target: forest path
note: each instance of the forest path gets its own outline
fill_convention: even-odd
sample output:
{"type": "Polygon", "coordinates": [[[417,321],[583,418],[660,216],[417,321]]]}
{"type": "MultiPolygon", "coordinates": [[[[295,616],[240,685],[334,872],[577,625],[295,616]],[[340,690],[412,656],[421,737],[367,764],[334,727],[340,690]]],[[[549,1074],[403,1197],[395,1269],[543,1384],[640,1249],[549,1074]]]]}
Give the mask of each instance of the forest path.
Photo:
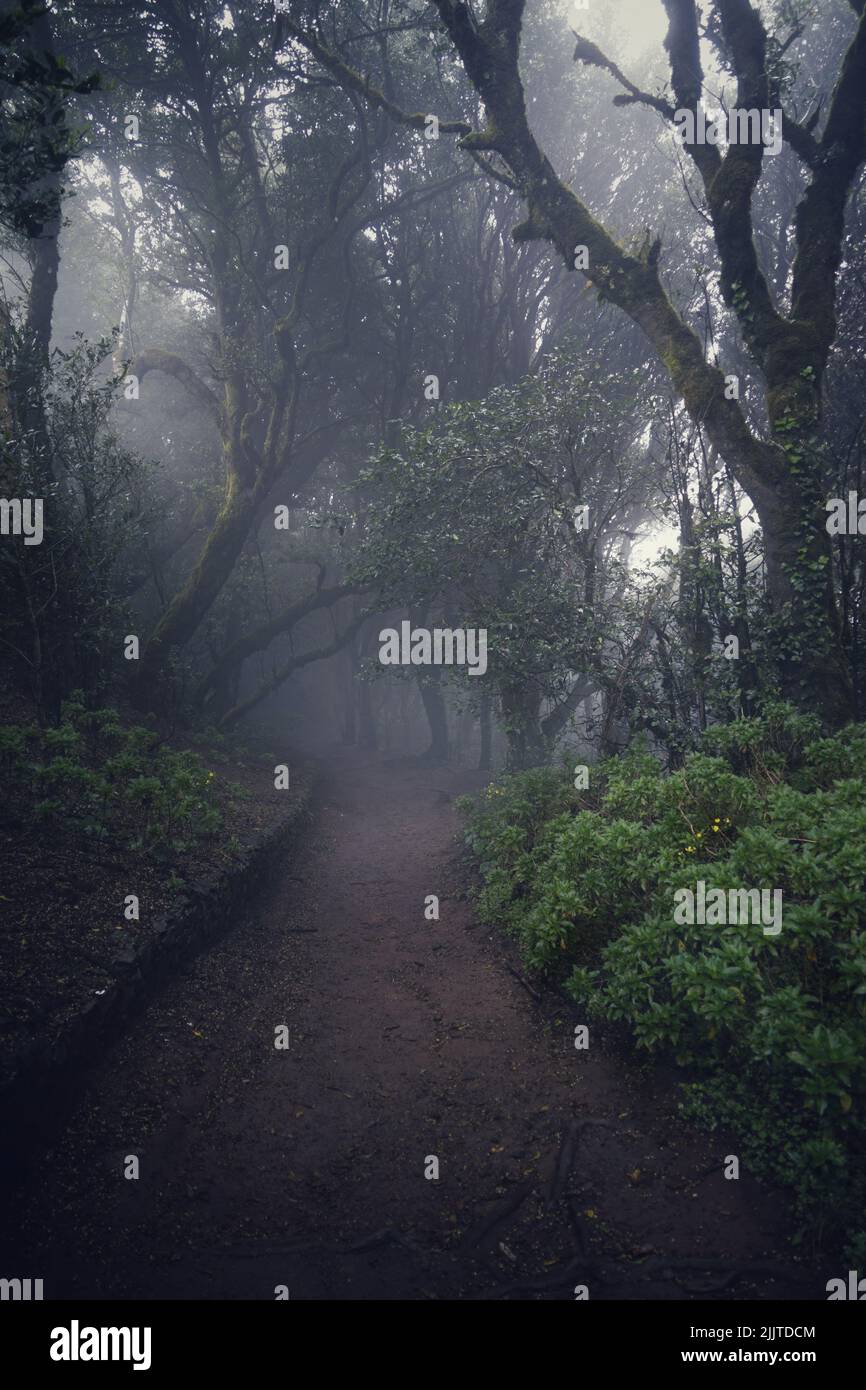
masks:
{"type": "MultiPolygon", "coordinates": [[[[464,893],[453,796],[484,784],[481,775],[341,753],[324,764],[311,827],[229,937],[190,963],[149,1006],[95,1070],[61,1141],[21,1197],[27,1272],[45,1279],[46,1297],[272,1298],[283,1284],[293,1299],[486,1298],[513,1284],[512,1297],[574,1298],[574,1285],[587,1284],[590,1298],[684,1298],[724,1282],[726,1273],[662,1268],[661,1256],[792,1263],[783,1248],[784,1206],[744,1172],[737,1183],[722,1176],[726,1142],[694,1133],[677,1118],[675,1089],[660,1072],[642,1069],[592,1030],[589,1051],[575,1051],[569,1008],[539,1008],[509,971],[503,939],[474,921],[464,893]],[[573,1157],[561,1195],[545,1204],[546,1183],[573,1157]],[[440,898],[440,921],[425,921],[424,900],[431,893],[440,898]],[[140,1180],[123,1179],[124,1159],[134,1153],[140,1160],[140,1180]],[[275,1027],[290,1028],[289,1050],[274,1048],[275,1027]],[[425,1161],[439,1158],[439,1180],[425,1179],[425,1161]]],[[[714,1296],[816,1297],[796,1281],[749,1274],[714,1296]]]]}

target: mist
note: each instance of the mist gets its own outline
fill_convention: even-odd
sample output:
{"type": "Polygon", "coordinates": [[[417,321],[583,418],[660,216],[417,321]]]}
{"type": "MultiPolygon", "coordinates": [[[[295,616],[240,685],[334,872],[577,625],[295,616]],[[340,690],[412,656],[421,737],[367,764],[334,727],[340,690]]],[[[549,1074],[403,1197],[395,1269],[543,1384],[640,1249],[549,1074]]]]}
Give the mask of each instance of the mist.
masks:
{"type": "MultiPolygon", "coordinates": [[[[9,1203],[0,1223],[2,1299],[128,1303],[130,1323],[146,1302],[533,1300],[690,1307],[662,1330],[677,1349],[702,1302],[791,1300],[836,1298],[863,1261],[864,946],[864,622],[866,16],[860,0],[474,0],[55,0],[0,3],[0,751],[4,772],[2,1163],[9,1203]],[[773,902],[773,919],[723,906],[773,902]]],[[[134,1360],[136,1326],[114,1341],[62,1330],[52,1359],[134,1360]]]]}

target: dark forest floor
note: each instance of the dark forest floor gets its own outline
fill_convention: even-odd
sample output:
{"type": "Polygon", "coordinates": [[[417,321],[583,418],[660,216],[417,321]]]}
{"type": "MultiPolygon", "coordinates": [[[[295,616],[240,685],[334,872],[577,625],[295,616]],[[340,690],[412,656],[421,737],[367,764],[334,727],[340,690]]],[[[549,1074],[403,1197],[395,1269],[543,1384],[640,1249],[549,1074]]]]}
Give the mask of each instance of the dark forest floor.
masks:
{"type": "Polygon", "coordinates": [[[16,1198],[15,1273],[45,1279],[45,1297],[273,1298],[276,1285],[287,1285],[291,1299],[574,1298],[575,1285],[586,1284],[590,1298],[820,1298],[827,1275],[795,1264],[784,1238],[791,1222],[783,1200],[743,1171],[739,1182],[723,1179],[723,1156],[738,1151],[728,1138],[699,1134],[679,1120],[675,1084],[663,1071],[639,1066],[630,1051],[594,1027],[588,1052],[573,1048],[574,1015],[563,1004],[535,1002],[509,971],[508,945],[471,917],[452,797],[483,785],[481,775],[341,753],[325,763],[312,822],[280,877],[267,885],[233,933],[180,973],[96,1068],[62,1138],[16,1198]],[[140,1159],[140,1180],[124,1179],[124,1159],[134,1153],[140,1159]],[[425,921],[423,900],[440,897],[440,921],[425,921]],[[289,1026],[290,1050],[274,1049],[275,1026],[289,1026]],[[425,1180],[425,1161],[439,1158],[439,1180],[425,1180]]]}
{"type": "MultiPolygon", "coordinates": [[[[82,1009],[113,982],[113,960],[121,950],[136,948],[163,914],[177,908],[179,895],[207,873],[236,866],[243,858],[242,836],[255,838],[284,819],[287,801],[279,793],[261,794],[272,783],[275,755],[263,743],[210,743],[200,739],[195,748],[214,780],[209,798],[220,813],[220,831],[202,838],[188,836],[181,851],[162,846],[159,855],[145,846],[134,852],[116,830],[104,839],[88,836],[62,816],[47,825],[23,815],[12,797],[0,809],[2,853],[2,891],[0,897],[0,1069],[37,1034],[54,1041],[82,1009]],[[139,896],[141,917],[137,922],[126,921],[123,909],[127,892],[139,896]]],[[[134,803],[127,814],[128,830],[142,815],[134,803]]]]}

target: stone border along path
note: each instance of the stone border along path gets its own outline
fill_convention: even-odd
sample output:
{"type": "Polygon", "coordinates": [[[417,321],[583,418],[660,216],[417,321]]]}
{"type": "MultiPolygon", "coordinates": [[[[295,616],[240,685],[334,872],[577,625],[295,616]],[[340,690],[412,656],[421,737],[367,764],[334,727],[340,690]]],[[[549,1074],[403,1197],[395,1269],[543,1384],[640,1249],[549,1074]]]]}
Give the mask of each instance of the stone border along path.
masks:
{"type": "Polygon", "coordinates": [[[97,1066],[62,1138],[21,1194],[15,1268],[45,1279],[45,1297],[273,1298],[279,1284],[295,1299],[573,1299],[580,1284],[595,1298],[822,1298],[826,1275],[796,1265],[783,1240],[790,1221],[783,1201],[743,1171],[739,1182],[721,1176],[731,1140],[697,1133],[678,1119],[673,1081],[592,1027],[588,1052],[573,1048],[574,1011],[522,988],[508,942],[472,917],[452,798],[487,781],[481,774],[378,761],[343,750],[323,767],[311,824],[229,935],[181,970],[97,1066]],[[435,892],[440,898],[440,921],[424,921],[424,899],[435,892]],[[125,1157],[138,1155],[141,1178],[123,1179],[125,1157]],[[290,1049],[274,1048],[275,1027],[289,1026],[290,1049]],[[424,1179],[428,1156],[439,1158],[439,1180],[424,1179]]]}
{"type": "Polygon", "coordinates": [[[184,963],[231,928],[254,889],[285,856],[307,816],[313,778],[310,767],[295,775],[289,794],[283,794],[281,818],[264,830],[252,830],[242,838],[239,862],[192,881],[176,899],[172,909],[141,923],[143,930],[130,929],[129,938],[114,956],[98,963],[108,983],[67,1018],[59,1020],[46,1016],[44,1029],[4,1056],[0,1070],[0,1187],[14,1188],[42,1147],[57,1135],[79,1088],[82,1075],[114,1039],[125,1033],[131,1019],[184,963]]]}

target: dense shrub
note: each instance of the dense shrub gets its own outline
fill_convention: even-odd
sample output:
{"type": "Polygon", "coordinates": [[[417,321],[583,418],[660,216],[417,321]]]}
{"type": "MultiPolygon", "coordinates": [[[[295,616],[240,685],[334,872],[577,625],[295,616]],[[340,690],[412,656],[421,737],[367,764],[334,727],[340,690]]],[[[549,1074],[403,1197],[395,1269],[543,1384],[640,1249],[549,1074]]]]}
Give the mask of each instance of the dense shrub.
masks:
{"type": "Polygon", "coordinates": [[[134,850],[145,849],[156,856],[183,853],[194,841],[218,831],[222,819],[213,797],[214,774],[208,771],[196,753],[167,748],[152,729],[124,725],[115,709],[90,709],[74,698],[63,705],[59,725],[51,727],[8,725],[0,729],[0,761],[15,798],[6,800],[2,815],[20,830],[40,825],[134,850]]]}
{"type": "Polygon", "coordinates": [[[737,1130],[752,1165],[793,1185],[801,1213],[815,1229],[831,1220],[850,1234],[860,1215],[866,1186],[862,1168],[866,1112],[866,727],[856,726],[824,739],[814,721],[779,705],[756,718],[711,731],[681,769],[667,776],[643,750],[600,765],[591,772],[593,810],[563,774],[534,772],[507,779],[467,810],[468,838],[481,868],[480,912],[517,936],[527,967],[556,975],[591,1016],[626,1022],[640,1048],[667,1053],[686,1069],[685,1110],[711,1126],[723,1122],[737,1130]],[[700,881],[710,887],[782,890],[783,926],[778,936],[764,934],[760,924],[677,925],[674,892],[700,881]]]}

